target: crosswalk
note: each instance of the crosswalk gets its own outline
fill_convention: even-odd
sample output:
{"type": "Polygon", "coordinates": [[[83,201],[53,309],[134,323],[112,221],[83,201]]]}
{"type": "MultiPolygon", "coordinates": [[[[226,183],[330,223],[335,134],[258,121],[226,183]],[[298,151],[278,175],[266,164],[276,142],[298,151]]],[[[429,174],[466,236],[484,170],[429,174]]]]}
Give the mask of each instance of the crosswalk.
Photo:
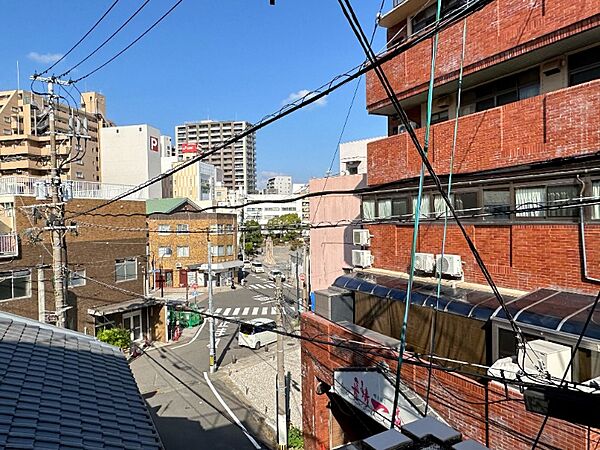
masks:
{"type": "MultiPolygon", "coordinates": [[[[271,315],[272,316],[277,314],[277,308],[272,306],[246,306],[248,307],[224,308],[216,308],[214,311],[214,315],[218,316],[231,317],[245,317],[258,316],[262,317],[271,315]]],[[[199,311],[200,313],[207,312],[205,308],[200,308],[199,311]]]]}
{"type": "MultiPolygon", "coordinates": [[[[259,283],[255,283],[247,285],[246,287],[252,290],[259,289],[275,289],[275,286],[276,287],[274,282],[263,282],[259,283]]],[[[288,288],[292,288],[292,285],[288,283],[283,283],[283,286],[288,288]]]]}

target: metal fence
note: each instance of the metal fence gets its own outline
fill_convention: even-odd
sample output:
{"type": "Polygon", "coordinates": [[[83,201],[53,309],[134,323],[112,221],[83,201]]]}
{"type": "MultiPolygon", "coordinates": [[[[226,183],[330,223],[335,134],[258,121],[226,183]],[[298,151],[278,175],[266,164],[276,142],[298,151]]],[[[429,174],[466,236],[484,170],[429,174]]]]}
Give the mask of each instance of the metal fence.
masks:
{"type": "Polygon", "coordinates": [[[13,256],[18,256],[18,241],[16,233],[9,233],[5,234],[0,234],[0,257],[13,256]]]}
{"type": "MultiPolygon", "coordinates": [[[[122,194],[130,190],[133,186],[127,185],[113,184],[85,181],[70,180],[64,183],[69,183],[72,188],[72,197],[77,198],[100,199],[109,199],[122,194]]],[[[19,176],[6,176],[0,178],[0,195],[9,195],[36,196],[36,184],[46,179],[33,177],[19,176]]],[[[124,198],[130,200],[143,200],[147,199],[147,195],[146,190],[141,190],[124,198]]]]}

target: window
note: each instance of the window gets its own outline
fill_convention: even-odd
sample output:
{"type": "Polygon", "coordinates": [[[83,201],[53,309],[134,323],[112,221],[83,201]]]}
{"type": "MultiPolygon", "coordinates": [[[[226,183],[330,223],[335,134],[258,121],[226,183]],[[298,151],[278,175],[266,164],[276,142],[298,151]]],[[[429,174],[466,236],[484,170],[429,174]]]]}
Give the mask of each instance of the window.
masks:
{"type": "Polygon", "coordinates": [[[12,133],[13,132],[9,129],[4,129],[3,132],[4,135],[11,135],[12,133]]]}
{"type": "Polygon", "coordinates": [[[474,191],[472,192],[465,192],[455,193],[454,198],[454,206],[457,211],[460,211],[461,215],[465,215],[474,214],[478,213],[479,206],[478,197],[478,193],[474,191]]]}
{"type": "Polygon", "coordinates": [[[177,249],[177,257],[189,257],[189,246],[178,246],[177,249]]]}
{"type": "Polygon", "coordinates": [[[170,232],[170,225],[166,224],[159,224],[158,227],[158,233],[161,235],[168,235],[170,232]]]}
{"type": "Polygon", "coordinates": [[[5,116],[4,118],[4,122],[8,124],[11,124],[11,118],[9,116],[5,116]]]}
{"type": "Polygon", "coordinates": [[[510,219],[510,191],[507,189],[501,189],[497,190],[483,190],[483,205],[484,213],[492,214],[489,216],[485,216],[483,220],[498,219],[510,219]]]}
{"type": "Polygon", "coordinates": [[[73,287],[85,286],[86,284],[86,271],[85,269],[81,269],[79,270],[73,270],[69,272],[70,276],[69,274],[68,287],[74,288],[73,287]]]}
{"type": "Polygon", "coordinates": [[[434,113],[432,113],[431,118],[431,124],[434,124],[446,121],[449,119],[449,112],[448,110],[444,110],[434,113]]]}
{"type": "MultiPolygon", "coordinates": [[[[446,208],[447,206],[443,198],[440,194],[436,194],[433,199],[434,201],[434,212],[431,217],[438,218],[443,218],[446,214],[446,208]]],[[[450,195],[450,200],[452,201],[455,195],[451,194],[450,195]]]]}
{"type": "Polygon", "coordinates": [[[229,256],[233,255],[233,245],[227,245],[226,252],[227,256],[229,256]]]}
{"type": "Polygon", "coordinates": [[[76,174],[76,178],[81,179],[85,178],[84,177],[83,172],[79,171],[77,171],[76,174]]]}
{"type": "MultiPolygon", "coordinates": [[[[435,22],[437,10],[437,2],[434,1],[431,5],[411,18],[412,29],[412,33],[415,33],[429,25],[435,22]]],[[[452,10],[467,2],[465,0],[442,0],[441,11],[440,18],[444,18],[452,10]]]]}
{"type": "Polygon", "coordinates": [[[363,202],[362,206],[363,212],[363,219],[367,220],[371,220],[375,219],[375,200],[373,199],[364,199],[363,202]]]}
{"type": "MultiPolygon", "coordinates": [[[[545,198],[545,187],[528,187],[526,188],[517,188],[515,192],[516,210],[522,209],[535,208],[543,205],[545,198]]],[[[533,211],[517,212],[517,217],[539,217],[543,216],[543,211],[539,210],[533,211]]]]}
{"type": "Polygon", "coordinates": [[[539,66],[534,68],[493,81],[482,85],[464,93],[464,102],[465,106],[461,108],[461,115],[466,113],[483,111],[538,95],[540,88],[539,66]]]}
{"type": "Polygon", "coordinates": [[[167,246],[160,246],[158,249],[158,256],[161,257],[171,257],[172,255],[172,251],[171,247],[167,246]]]}
{"type": "Polygon", "coordinates": [[[177,234],[184,234],[189,232],[189,225],[187,224],[177,224],[177,234]]]}
{"type": "Polygon", "coordinates": [[[22,270],[18,271],[0,272],[0,301],[22,298],[26,298],[31,296],[31,270],[22,270]]]}
{"type": "Polygon", "coordinates": [[[225,254],[225,247],[222,245],[218,246],[211,246],[211,255],[214,256],[224,256],[225,254]]]}
{"type": "Polygon", "coordinates": [[[600,78],[600,47],[597,46],[569,56],[568,58],[569,80],[569,85],[572,86],[594,80],[595,79],[600,78]]]}
{"type": "Polygon", "coordinates": [[[406,219],[409,213],[409,209],[408,205],[409,199],[407,198],[399,198],[397,199],[392,199],[392,216],[398,218],[402,219],[406,219]]]}
{"type": "MultiPolygon", "coordinates": [[[[598,181],[594,181],[592,184],[592,194],[594,198],[599,199],[600,199],[600,180],[598,181]]],[[[592,215],[592,219],[596,219],[596,220],[600,219],[600,205],[595,205],[593,206],[592,215]]]]}
{"type": "Polygon", "coordinates": [[[380,218],[390,218],[392,214],[392,200],[390,199],[381,199],[377,201],[377,217],[380,218]]]}
{"type": "MultiPolygon", "coordinates": [[[[423,194],[421,200],[420,214],[420,218],[428,218],[430,213],[430,198],[429,194],[423,194]]],[[[417,202],[417,196],[413,197],[412,206],[413,204],[412,214],[413,220],[416,216],[417,202]]]]}
{"type": "Polygon", "coordinates": [[[137,258],[128,258],[126,259],[117,259],[115,262],[115,266],[116,282],[119,282],[137,279],[137,258]]]}
{"type": "Polygon", "coordinates": [[[518,212],[517,217],[571,217],[577,215],[577,208],[560,208],[560,206],[569,200],[578,197],[577,187],[572,185],[551,185],[553,186],[522,187],[515,190],[516,209],[520,209],[535,208],[547,206],[556,206],[556,209],[542,209],[531,211],[518,212]]]}

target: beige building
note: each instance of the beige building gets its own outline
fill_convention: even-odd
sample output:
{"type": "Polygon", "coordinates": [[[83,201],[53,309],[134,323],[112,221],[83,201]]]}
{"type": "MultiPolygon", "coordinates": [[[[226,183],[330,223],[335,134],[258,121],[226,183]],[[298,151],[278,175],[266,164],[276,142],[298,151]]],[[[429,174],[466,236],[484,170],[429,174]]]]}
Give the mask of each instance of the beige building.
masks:
{"type": "MultiPolygon", "coordinates": [[[[215,198],[215,187],[222,182],[222,171],[214,166],[201,161],[184,168],[173,174],[172,178],[173,188],[173,198],[188,198],[198,204],[202,204],[215,198]]],[[[174,167],[182,163],[173,163],[174,167]]]]}
{"type": "MultiPolygon", "coordinates": [[[[48,175],[50,170],[50,147],[48,105],[47,97],[23,90],[0,91],[0,175],[17,175],[39,177],[48,175]]],[[[95,92],[85,92],[80,99],[85,108],[77,104],[78,109],[74,109],[65,103],[59,101],[55,113],[55,123],[59,153],[63,162],[63,178],[84,181],[100,181],[99,136],[99,129],[110,124],[106,117],[105,96],[95,92]],[[77,139],[72,135],[79,118],[82,135],[86,122],[89,139],[77,139]]]]}
{"type": "Polygon", "coordinates": [[[183,198],[151,199],[146,202],[146,209],[149,235],[148,244],[152,277],[150,281],[151,288],[156,289],[162,287],[206,287],[208,279],[207,265],[208,259],[208,244],[209,238],[212,246],[212,262],[213,282],[215,286],[228,285],[236,275],[236,271],[243,263],[237,259],[237,218],[236,214],[207,213],[199,212],[199,207],[190,200],[183,198]]]}

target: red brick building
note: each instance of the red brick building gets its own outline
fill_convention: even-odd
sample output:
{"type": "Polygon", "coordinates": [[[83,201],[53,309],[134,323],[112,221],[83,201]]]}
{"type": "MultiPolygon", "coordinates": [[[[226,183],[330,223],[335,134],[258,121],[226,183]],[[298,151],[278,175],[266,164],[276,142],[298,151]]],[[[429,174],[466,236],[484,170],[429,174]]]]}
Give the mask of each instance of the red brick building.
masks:
{"type": "MultiPolygon", "coordinates": [[[[495,0],[467,18],[463,86],[453,167],[450,166],[456,111],[463,28],[462,21],[441,32],[436,63],[429,159],[446,187],[450,172],[454,173],[451,200],[493,278],[531,340],[548,340],[572,349],[581,327],[568,324],[587,315],[600,286],[600,206],[566,207],[583,199],[600,199],[600,5],[595,1],[568,2],[563,0],[526,2],[522,0],[495,0]]],[[[404,309],[405,278],[409,268],[421,160],[374,72],[367,75],[367,111],[388,117],[388,137],[368,144],[368,186],[385,185],[385,192],[362,195],[362,224],[369,230],[372,267],[361,274],[336,280],[334,289],[322,296],[332,302],[337,295],[351,296],[353,324],[337,324],[332,312],[327,321],[311,313],[303,316],[303,333],[307,336],[327,336],[337,342],[347,339],[375,344],[399,338],[404,309]],[[382,339],[364,337],[373,332],[382,339]]],[[[436,355],[486,366],[515,352],[515,337],[485,285],[485,280],[458,227],[449,219],[445,255],[454,258],[456,271],[444,274],[456,283],[445,284],[444,299],[436,326],[436,355]]],[[[435,370],[431,406],[463,434],[496,449],[530,448],[544,416],[526,412],[519,391],[479,379],[435,370]]],[[[323,395],[323,386],[333,386],[335,370],[384,365],[394,371],[395,362],[382,356],[366,356],[358,343],[354,352],[304,341],[302,351],[305,448],[331,448],[378,429],[334,394],[323,395]]],[[[433,262],[420,271],[409,314],[407,351],[427,354],[436,279],[434,267],[440,264],[445,207],[429,176],[425,177],[417,252],[433,262]]],[[[384,69],[422,144],[425,131],[432,39],[425,40],[384,65],[384,69]]],[[[398,0],[380,20],[391,43],[408,39],[435,21],[436,1],[398,0]]],[[[585,448],[596,445],[597,434],[588,428],[551,420],[541,440],[544,448],[585,448]]],[[[597,352],[600,336],[588,329],[570,374],[576,382],[600,376],[597,352]]],[[[402,379],[416,394],[424,395],[428,370],[409,365],[402,368],[402,379]]],[[[467,2],[460,0],[442,0],[442,16],[467,2]]]]}

